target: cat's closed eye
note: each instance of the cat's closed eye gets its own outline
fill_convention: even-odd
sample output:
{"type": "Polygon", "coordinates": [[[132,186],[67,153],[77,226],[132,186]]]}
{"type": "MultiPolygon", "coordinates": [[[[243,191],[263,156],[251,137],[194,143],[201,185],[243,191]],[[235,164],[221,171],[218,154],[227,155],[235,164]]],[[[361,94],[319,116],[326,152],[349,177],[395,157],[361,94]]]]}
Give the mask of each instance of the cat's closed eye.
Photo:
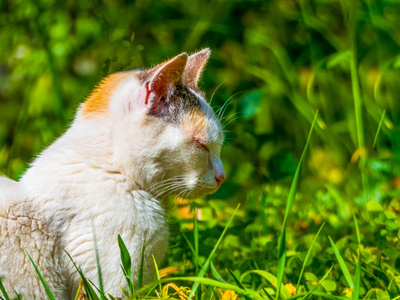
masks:
{"type": "Polygon", "coordinates": [[[198,148],[206,151],[209,152],[209,150],[208,146],[204,143],[195,139],[194,141],[196,145],[198,148]]]}

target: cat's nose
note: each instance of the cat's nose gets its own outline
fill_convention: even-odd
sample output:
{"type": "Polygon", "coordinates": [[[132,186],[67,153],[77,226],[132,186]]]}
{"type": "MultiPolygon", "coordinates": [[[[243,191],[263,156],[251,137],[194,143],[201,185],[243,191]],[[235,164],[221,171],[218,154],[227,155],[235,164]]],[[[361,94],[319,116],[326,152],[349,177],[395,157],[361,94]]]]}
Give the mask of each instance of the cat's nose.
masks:
{"type": "Polygon", "coordinates": [[[224,171],[220,171],[222,172],[218,172],[215,176],[216,182],[217,180],[218,187],[222,185],[222,184],[225,180],[226,179],[226,175],[224,171]]]}

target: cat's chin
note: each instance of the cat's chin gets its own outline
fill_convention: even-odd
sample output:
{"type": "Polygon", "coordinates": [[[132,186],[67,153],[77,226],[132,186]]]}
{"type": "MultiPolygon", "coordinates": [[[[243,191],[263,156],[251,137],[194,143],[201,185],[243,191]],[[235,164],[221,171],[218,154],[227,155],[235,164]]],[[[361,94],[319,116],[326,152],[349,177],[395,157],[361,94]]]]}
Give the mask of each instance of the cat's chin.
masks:
{"type": "Polygon", "coordinates": [[[208,190],[194,190],[185,198],[190,199],[195,199],[204,197],[204,196],[212,194],[216,192],[219,188],[220,187],[216,187],[216,188],[208,190]]]}

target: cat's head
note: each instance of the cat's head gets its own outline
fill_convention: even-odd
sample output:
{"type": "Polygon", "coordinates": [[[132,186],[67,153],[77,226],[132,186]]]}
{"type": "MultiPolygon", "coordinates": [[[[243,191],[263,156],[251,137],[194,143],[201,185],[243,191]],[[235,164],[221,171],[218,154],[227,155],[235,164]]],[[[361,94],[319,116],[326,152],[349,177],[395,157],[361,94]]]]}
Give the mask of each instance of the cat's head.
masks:
{"type": "Polygon", "coordinates": [[[109,76],[81,107],[81,115],[86,119],[111,120],[114,158],[121,167],[123,173],[139,188],[148,191],[154,195],[179,194],[183,197],[199,197],[216,191],[226,178],[220,157],[220,152],[224,137],[221,125],[204,96],[197,86],[200,75],[210,55],[210,49],[205,49],[189,56],[183,53],[151,69],[118,73],[109,76]]]}

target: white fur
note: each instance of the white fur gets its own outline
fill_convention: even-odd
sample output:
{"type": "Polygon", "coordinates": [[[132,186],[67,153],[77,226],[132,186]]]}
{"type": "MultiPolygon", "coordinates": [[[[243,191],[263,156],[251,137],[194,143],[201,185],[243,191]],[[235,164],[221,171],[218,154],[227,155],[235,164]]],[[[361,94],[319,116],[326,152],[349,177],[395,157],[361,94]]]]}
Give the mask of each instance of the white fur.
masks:
{"type": "Polygon", "coordinates": [[[116,296],[121,296],[120,286],[126,285],[120,266],[120,254],[116,238],[120,234],[132,256],[132,264],[135,280],[138,272],[142,248],[145,244],[144,281],[150,281],[153,274],[152,254],[160,262],[167,247],[168,231],[162,199],[173,192],[185,196],[199,196],[215,191],[218,187],[215,178],[217,172],[223,172],[221,161],[219,157],[222,135],[219,123],[206,102],[201,98],[202,106],[208,117],[208,131],[211,140],[209,153],[195,147],[191,138],[185,135],[179,127],[146,115],[147,108],[144,103],[145,91],[134,75],[123,81],[112,95],[108,115],[84,116],[80,110],[68,131],[37,158],[18,183],[5,178],[0,178],[0,272],[9,295],[13,295],[12,287],[27,299],[47,299],[37,275],[25,252],[29,253],[42,273],[47,283],[57,299],[74,299],[80,278],[64,250],[68,252],[90,280],[97,284],[97,271],[94,248],[93,229],[95,229],[105,291],[116,296]]]}

